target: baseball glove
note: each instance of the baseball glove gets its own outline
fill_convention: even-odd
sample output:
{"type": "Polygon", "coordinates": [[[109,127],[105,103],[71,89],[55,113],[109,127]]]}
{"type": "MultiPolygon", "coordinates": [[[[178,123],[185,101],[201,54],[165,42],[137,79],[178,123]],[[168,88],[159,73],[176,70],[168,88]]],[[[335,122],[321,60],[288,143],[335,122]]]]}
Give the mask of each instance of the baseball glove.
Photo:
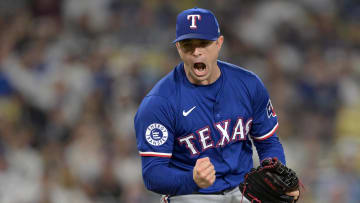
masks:
{"type": "Polygon", "coordinates": [[[299,180],[295,172],[281,163],[276,157],[271,159],[266,159],[262,161],[260,166],[256,168],[251,169],[251,171],[245,175],[245,178],[244,182],[240,184],[240,190],[246,198],[252,202],[261,203],[293,203],[297,201],[291,196],[285,194],[289,192],[295,191],[299,189],[299,180]]]}

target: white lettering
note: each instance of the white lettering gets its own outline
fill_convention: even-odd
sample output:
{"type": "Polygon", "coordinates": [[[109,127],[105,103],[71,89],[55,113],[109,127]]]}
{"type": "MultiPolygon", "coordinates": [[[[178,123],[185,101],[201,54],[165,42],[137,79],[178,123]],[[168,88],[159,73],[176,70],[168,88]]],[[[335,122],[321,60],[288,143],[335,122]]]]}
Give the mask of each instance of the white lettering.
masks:
{"type": "Polygon", "coordinates": [[[202,146],[202,151],[205,151],[206,149],[214,146],[213,142],[210,135],[210,131],[209,127],[205,127],[207,128],[202,129],[197,132],[199,134],[201,146],[202,146]]]}
{"type": "Polygon", "coordinates": [[[199,20],[201,20],[201,16],[198,14],[195,15],[196,14],[190,15],[187,16],[187,20],[190,20],[191,17],[191,23],[190,28],[192,29],[196,29],[197,27],[196,22],[196,18],[199,20]]]}
{"type": "Polygon", "coordinates": [[[194,134],[192,134],[190,135],[179,139],[180,146],[181,145],[185,143],[185,147],[189,150],[190,150],[191,154],[194,155],[198,154],[199,153],[196,149],[194,145],[191,140],[191,139],[195,139],[195,138],[194,134]]]}
{"type": "Polygon", "coordinates": [[[253,119],[249,119],[246,124],[245,129],[245,135],[247,136],[249,134],[253,119]]]}
{"type": "Polygon", "coordinates": [[[218,130],[219,131],[221,135],[221,139],[217,144],[217,146],[223,146],[230,142],[230,138],[228,130],[228,125],[229,127],[230,120],[227,120],[220,122],[215,125],[218,130]]]}
{"type": "Polygon", "coordinates": [[[236,123],[235,127],[232,134],[232,141],[237,140],[243,140],[245,139],[244,128],[243,119],[241,118],[239,118],[236,123]]]}

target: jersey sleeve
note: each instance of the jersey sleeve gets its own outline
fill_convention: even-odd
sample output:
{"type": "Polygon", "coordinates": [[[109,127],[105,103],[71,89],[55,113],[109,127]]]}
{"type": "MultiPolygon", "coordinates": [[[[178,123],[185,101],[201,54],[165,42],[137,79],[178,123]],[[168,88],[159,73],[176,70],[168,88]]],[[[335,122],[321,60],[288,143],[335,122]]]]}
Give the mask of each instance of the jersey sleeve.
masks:
{"type": "Polygon", "coordinates": [[[134,120],[136,135],[137,145],[139,152],[140,156],[150,156],[170,158],[172,154],[174,138],[174,130],[173,128],[175,120],[174,112],[172,107],[166,98],[159,96],[146,96],[140,106],[134,120]]]}
{"type": "Polygon", "coordinates": [[[278,122],[277,117],[272,105],[268,92],[265,87],[261,80],[258,77],[254,89],[255,91],[253,95],[255,96],[252,99],[253,117],[253,121],[250,133],[254,140],[264,140],[272,136],[275,132],[278,126],[278,122]]]}
{"type": "Polygon", "coordinates": [[[177,195],[190,194],[199,188],[194,181],[192,171],[185,171],[175,168],[169,167],[169,162],[172,155],[174,136],[175,112],[172,106],[165,97],[158,96],[146,96],[139,108],[134,120],[135,126],[137,145],[140,156],[142,156],[142,168],[144,183],[148,190],[161,194],[177,195]]]}

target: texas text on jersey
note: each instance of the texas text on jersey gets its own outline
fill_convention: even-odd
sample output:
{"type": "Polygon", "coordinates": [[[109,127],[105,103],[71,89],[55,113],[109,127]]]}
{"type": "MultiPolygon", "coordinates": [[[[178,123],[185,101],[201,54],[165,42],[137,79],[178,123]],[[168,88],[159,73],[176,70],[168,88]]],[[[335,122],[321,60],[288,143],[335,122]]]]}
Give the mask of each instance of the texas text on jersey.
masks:
{"type": "MultiPolygon", "coordinates": [[[[213,83],[209,85],[197,85],[190,83],[185,74],[182,62],[171,72],[158,83],[144,99],[140,106],[135,118],[135,125],[138,149],[141,156],[154,157],[147,161],[143,160],[143,171],[145,179],[150,179],[144,183],[149,188],[161,194],[190,194],[195,191],[203,193],[210,193],[238,186],[243,180],[244,175],[253,167],[252,154],[252,146],[250,138],[254,140],[256,147],[261,149],[263,144],[269,143],[279,145],[276,149],[283,150],[275,132],[278,126],[277,118],[272,106],[268,93],[260,79],[251,72],[229,63],[218,61],[218,65],[221,71],[220,77],[213,83]],[[197,159],[208,156],[216,169],[216,179],[213,185],[204,189],[199,188],[192,182],[192,170],[197,159]],[[178,171],[179,177],[163,177],[168,172],[160,171],[151,173],[153,177],[146,177],[146,170],[155,170],[155,165],[159,165],[158,170],[165,170],[161,165],[166,165],[178,171]],[[151,178],[159,180],[163,178],[173,178],[174,187],[151,186],[151,178]]],[[[283,151],[265,151],[259,154],[260,158],[276,155],[284,164],[285,160],[283,151]]]]}

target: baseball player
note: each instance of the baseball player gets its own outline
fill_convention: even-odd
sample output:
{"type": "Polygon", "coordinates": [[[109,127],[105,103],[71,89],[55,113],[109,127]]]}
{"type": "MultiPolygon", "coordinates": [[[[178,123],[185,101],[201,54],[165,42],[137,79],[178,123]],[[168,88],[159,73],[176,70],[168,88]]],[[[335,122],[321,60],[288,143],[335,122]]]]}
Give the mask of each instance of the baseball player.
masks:
{"type": "MultiPolygon", "coordinates": [[[[239,190],[238,186],[244,180],[244,176],[253,166],[252,153],[252,139],[261,160],[270,157],[276,157],[285,165],[285,158],[283,148],[276,133],[278,122],[267,91],[260,79],[254,73],[232,64],[218,60],[218,56],[224,40],[219,28],[218,21],[211,11],[199,8],[193,8],[181,12],[177,17],[175,46],[183,62],[177,65],[172,71],[159,81],[143,100],[134,119],[138,149],[142,160],[142,169],[144,182],[147,189],[163,195],[161,202],[191,203],[220,202],[231,203],[243,201],[248,202],[239,190]]],[[[291,196],[297,196],[299,192],[294,192],[291,196]]]]}

